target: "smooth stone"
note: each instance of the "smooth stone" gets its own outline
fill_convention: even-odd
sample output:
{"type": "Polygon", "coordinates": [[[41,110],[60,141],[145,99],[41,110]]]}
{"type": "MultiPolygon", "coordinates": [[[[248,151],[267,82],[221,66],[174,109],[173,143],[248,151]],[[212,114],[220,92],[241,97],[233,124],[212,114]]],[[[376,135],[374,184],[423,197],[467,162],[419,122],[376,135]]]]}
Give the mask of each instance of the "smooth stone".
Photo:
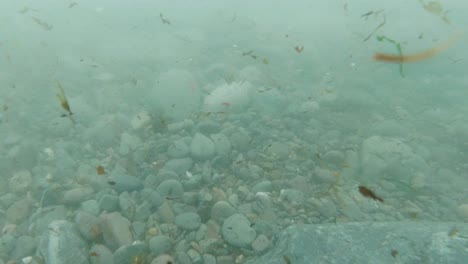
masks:
{"type": "Polygon", "coordinates": [[[111,250],[115,250],[122,246],[130,244],[133,242],[133,234],[132,234],[130,221],[122,216],[119,212],[115,212],[111,213],[102,215],[102,220],[100,225],[102,232],[103,237],[106,244],[111,250]]]}
{"type": "Polygon", "coordinates": [[[184,192],[183,185],[177,180],[164,180],[156,189],[156,191],[164,197],[176,197],[181,198],[184,192]]]}
{"type": "Polygon", "coordinates": [[[210,136],[215,145],[215,151],[217,155],[222,156],[228,156],[231,152],[231,143],[228,137],[223,134],[213,134],[210,136]]]}
{"type": "Polygon", "coordinates": [[[9,183],[9,190],[14,192],[17,193],[23,193],[27,191],[31,186],[33,182],[33,180],[31,174],[28,170],[21,170],[17,172],[10,178],[9,183]]]}
{"type": "Polygon", "coordinates": [[[200,133],[196,133],[192,140],[191,144],[190,145],[190,152],[191,154],[195,159],[204,160],[211,158],[215,153],[215,145],[211,139],[200,133]]]}
{"type": "Polygon", "coordinates": [[[44,256],[45,263],[58,264],[67,264],[71,263],[82,264],[88,264],[88,246],[87,244],[80,235],[74,224],[64,220],[55,220],[48,225],[48,230],[44,232],[41,236],[38,247],[38,255],[44,256]]]}
{"type": "Polygon", "coordinates": [[[175,220],[175,224],[180,228],[184,230],[192,231],[197,229],[200,227],[201,223],[201,217],[196,213],[189,212],[185,213],[182,213],[178,215],[176,215],[175,220]]]}
{"type": "Polygon", "coordinates": [[[146,188],[140,192],[141,197],[146,201],[149,201],[153,207],[158,207],[164,202],[162,196],[156,191],[152,189],[146,188]]]}
{"type": "Polygon", "coordinates": [[[178,141],[174,141],[169,147],[167,153],[169,157],[174,158],[183,158],[187,156],[190,152],[190,148],[189,147],[185,142],[181,140],[176,140],[178,141]]]}
{"type": "Polygon", "coordinates": [[[252,245],[252,249],[257,252],[260,253],[266,250],[270,246],[270,242],[268,238],[264,235],[260,235],[253,241],[252,245]]]}
{"type": "Polygon", "coordinates": [[[201,121],[196,125],[195,129],[200,133],[207,135],[219,132],[222,128],[220,124],[210,121],[201,121]]]}
{"type": "Polygon", "coordinates": [[[165,254],[163,254],[156,257],[156,258],[152,260],[151,264],[166,264],[170,263],[175,264],[174,258],[172,256],[165,254]]]}
{"type": "Polygon", "coordinates": [[[101,210],[100,211],[100,206],[97,200],[92,199],[94,200],[88,200],[81,203],[81,205],[80,210],[86,212],[87,212],[95,216],[98,216],[101,210]]]}
{"type": "Polygon", "coordinates": [[[288,158],[290,149],[288,145],[284,143],[278,142],[273,142],[266,150],[267,153],[278,159],[282,159],[280,160],[286,159],[288,158]]]}
{"type": "Polygon", "coordinates": [[[32,216],[31,217],[31,222],[35,222],[34,229],[34,233],[35,235],[39,235],[48,230],[48,226],[52,221],[57,220],[63,220],[67,219],[67,210],[65,206],[61,205],[59,206],[55,206],[47,207],[41,210],[37,213],[32,216]]]}
{"type": "Polygon", "coordinates": [[[222,235],[225,241],[229,244],[236,247],[245,248],[249,247],[256,237],[256,231],[252,228],[249,220],[242,214],[234,214],[226,219],[222,225],[221,230],[222,235]]]}
{"type": "Polygon", "coordinates": [[[167,162],[161,170],[164,171],[172,171],[176,173],[177,175],[181,175],[185,174],[185,172],[190,170],[193,164],[193,160],[190,158],[181,158],[179,159],[172,159],[167,162]]]}
{"type": "Polygon", "coordinates": [[[11,254],[11,258],[14,259],[19,259],[23,257],[33,255],[35,252],[38,240],[35,238],[31,236],[26,236],[25,235],[18,237],[16,240],[16,245],[13,250],[11,254]]]}
{"type": "Polygon", "coordinates": [[[63,203],[69,205],[76,205],[93,197],[94,191],[92,188],[82,187],[80,188],[76,188],[66,191],[63,196],[63,203]]]}
{"type": "Polygon", "coordinates": [[[273,185],[271,181],[267,180],[265,181],[263,181],[256,184],[252,187],[252,193],[254,193],[254,194],[259,192],[268,193],[273,191],[273,185]]]}
{"type": "Polygon", "coordinates": [[[132,219],[135,217],[136,209],[136,203],[133,199],[128,192],[124,192],[120,194],[119,199],[119,205],[120,211],[122,215],[123,216],[128,219],[132,219]]]}
{"type": "Polygon", "coordinates": [[[236,209],[231,206],[228,202],[224,201],[218,201],[212,206],[211,211],[211,219],[215,220],[219,224],[223,223],[225,219],[235,214],[236,213],[236,209]]]}
{"type": "Polygon", "coordinates": [[[141,204],[137,205],[135,215],[133,219],[135,221],[146,221],[148,218],[152,213],[152,206],[149,202],[145,201],[144,200],[141,204]]]}
{"type": "Polygon", "coordinates": [[[76,215],[75,216],[75,222],[78,229],[83,237],[91,241],[96,239],[100,236],[101,232],[99,224],[100,223],[99,218],[89,213],[81,211],[78,211],[76,215]]]}
{"type": "Polygon", "coordinates": [[[284,189],[280,191],[280,195],[279,198],[281,201],[286,201],[296,205],[301,204],[304,202],[305,197],[304,193],[298,190],[292,189],[284,189]]]}
{"type": "Polygon", "coordinates": [[[107,194],[103,194],[99,200],[99,208],[104,211],[112,212],[118,210],[119,206],[119,197],[115,195],[107,194]]]}
{"type": "Polygon", "coordinates": [[[90,249],[90,262],[93,264],[104,264],[102,263],[114,264],[113,261],[113,255],[110,249],[105,246],[106,245],[98,244],[94,244],[90,249]]]}
{"type": "Polygon", "coordinates": [[[147,247],[145,243],[141,242],[136,242],[129,245],[125,245],[116,250],[113,255],[113,260],[114,260],[113,264],[128,264],[130,259],[131,260],[132,260],[140,256],[142,257],[146,254],[147,250],[147,247]]]}
{"type": "Polygon", "coordinates": [[[133,151],[142,143],[140,138],[136,137],[138,136],[131,135],[127,133],[122,133],[121,137],[120,142],[119,154],[122,156],[126,156],[127,155],[132,151],[133,151]]]}
{"type": "Polygon", "coordinates": [[[126,191],[128,192],[139,191],[143,189],[143,184],[141,180],[133,176],[120,174],[118,175],[114,175],[110,177],[110,181],[111,179],[115,184],[110,186],[119,193],[122,192],[126,191]]]}
{"type": "Polygon", "coordinates": [[[245,150],[249,149],[250,144],[249,142],[250,140],[248,136],[244,133],[238,132],[234,132],[230,137],[230,141],[232,145],[233,148],[241,151],[245,151],[245,150]]]}
{"type": "Polygon", "coordinates": [[[170,251],[173,245],[172,244],[172,239],[169,237],[165,235],[160,235],[151,238],[148,243],[150,251],[155,255],[159,255],[170,251]]]}
{"type": "Polygon", "coordinates": [[[8,223],[20,224],[22,222],[26,219],[27,219],[30,213],[31,209],[31,205],[29,200],[25,198],[15,202],[8,208],[6,212],[6,216],[8,223]]]}

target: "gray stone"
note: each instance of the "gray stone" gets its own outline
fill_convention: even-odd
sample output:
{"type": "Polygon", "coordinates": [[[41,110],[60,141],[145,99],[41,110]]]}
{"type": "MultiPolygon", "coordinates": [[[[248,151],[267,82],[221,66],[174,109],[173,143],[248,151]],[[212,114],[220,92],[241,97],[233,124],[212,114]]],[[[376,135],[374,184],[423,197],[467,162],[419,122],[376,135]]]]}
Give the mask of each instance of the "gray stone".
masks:
{"type": "Polygon", "coordinates": [[[139,191],[143,188],[143,184],[141,180],[133,176],[121,174],[117,174],[111,176],[110,180],[114,182],[116,184],[111,185],[112,188],[118,192],[122,192],[126,191],[128,192],[139,191]]]}
{"type": "Polygon", "coordinates": [[[113,255],[110,249],[105,246],[101,244],[95,244],[91,247],[90,252],[90,260],[92,264],[113,264],[113,255]]]}
{"type": "Polygon", "coordinates": [[[27,256],[33,255],[36,249],[37,241],[34,237],[28,236],[21,236],[16,239],[16,246],[15,246],[13,251],[11,254],[11,258],[14,259],[19,259],[24,257],[27,256]]]}
{"type": "Polygon", "coordinates": [[[248,149],[250,144],[249,143],[250,140],[248,136],[244,133],[239,132],[235,132],[230,136],[230,140],[233,148],[242,151],[244,151],[248,149]]]}
{"type": "Polygon", "coordinates": [[[218,201],[212,206],[211,213],[211,219],[215,220],[219,224],[223,223],[225,219],[236,213],[236,209],[231,206],[228,202],[224,201],[218,201]]]}
{"type": "Polygon", "coordinates": [[[258,192],[266,192],[268,193],[272,191],[273,189],[273,185],[271,181],[267,180],[265,181],[263,181],[256,184],[252,187],[252,191],[254,194],[258,192]]]}
{"type": "Polygon", "coordinates": [[[128,264],[129,260],[133,260],[135,258],[140,257],[144,257],[147,251],[147,246],[142,242],[135,242],[130,245],[126,245],[121,247],[114,252],[113,261],[114,259],[114,264],[128,264]]]}
{"type": "Polygon", "coordinates": [[[152,205],[149,202],[143,201],[143,203],[142,203],[136,207],[136,209],[135,216],[133,220],[138,221],[146,221],[151,214],[152,212],[151,207],[152,209],[152,205]]]}
{"type": "Polygon", "coordinates": [[[270,246],[270,242],[268,238],[264,235],[260,235],[253,241],[252,245],[252,249],[257,252],[260,253],[264,251],[270,246]]]}
{"type": "Polygon", "coordinates": [[[133,234],[132,234],[130,221],[117,212],[113,212],[102,216],[101,227],[103,237],[106,244],[111,250],[115,250],[120,247],[126,245],[133,243],[133,234]]]}
{"type": "Polygon", "coordinates": [[[176,173],[177,175],[181,175],[185,174],[186,171],[189,171],[193,164],[193,160],[190,158],[181,158],[179,159],[173,159],[168,161],[161,170],[164,171],[172,171],[176,173]]]}
{"type": "Polygon", "coordinates": [[[10,254],[14,249],[16,244],[16,240],[14,236],[9,234],[7,234],[0,237],[0,258],[3,259],[7,259],[10,254]]]}
{"type": "Polygon", "coordinates": [[[89,240],[94,240],[100,236],[101,232],[99,224],[99,218],[89,213],[81,211],[78,211],[76,215],[75,216],[75,222],[82,236],[89,240]]]}
{"type": "Polygon", "coordinates": [[[150,202],[153,207],[158,207],[164,202],[162,196],[156,191],[152,189],[146,188],[140,192],[142,199],[142,200],[150,202]]]}
{"type": "Polygon", "coordinates": [[[167,153],[169,157],[174,158],[183,158],[187,156],[190,152],[190,148],[189,147],[185,142],[181,140],[176,140],[178,141],[175,141],[170,145],[168,150],[167,153]]]}
{"type": "Polygon", "coordinates": [[[65,206],[59,205],[61,206],[56,206],[43,208],[41,209],[31,217],[31,222],[35,222],[34,229],[34,233],[35,235],[39,235],[48,230],[48,226],[52,221],[57,220],[63,220],[67,219],[67,210],[65,206]]]}
{"type": "Polygon", "coordinates": [[[176,197],[181,198],[184,192],[182,184],[177,180],[165,180],[156,188],[157,192],[161,194],[164,197],[176,197]]]}
{"type": "Polygon", "coordinates": [[[231,150],[231,143],[228,137],[223,134],[214,134],[210,136],[213,141],[215,145],[215,150],[217,155],[222,156],[227,156],[230,154],[231,150]]]}
{"type": "Polygon", "coordinates": [[[88,264],[88,247],[85,241],[81,237],[74,224],[64,220],[55,220],[48,226],[48,230],[44,232],[41,236],[38,248],[38,255],[43,256],[46,263],[53,264],[67,264],[71,263],[82,264],[88,264]]]}
{"type": "Polygon", "coordinates": [[[371,264],[390,263],[465,263],[468,258],[468,251],[464,250],[468,247],[468,224],[464,223],[406,222],[363,222],[361,223],[327,224],[319,225],[294,225],[283,231],[273,248],[268,253],[261,257],[247,261],[247,264],[284,263],[284,256],[288,257],[292,263],[297,264],[324,263],[324,259],[328,263],[367,263],[371,264]],[[451,237],[450,230],[456,228],[458,232],[451,237]]]}
{"type": "Polygon", "coordinates": [[[190,150],[191,154],[195,159],[204,160],[211,158],[215,153],[215,145],[212,140],[200,133],[196,133],[192,141],[190,146],[190,150]]]}
{"type": "Polygon", "coordinates": [[[28,217],[30,213],[31,207],[30,201],[28,199],[24,198],[13,203],[7,210],[6,214],[8,222],[11,223],[19,224],[23,221],[28,217]]]}
{"type": "Polygon", "coordinates": [[[136,209],[136,204],[128,192],[124,192],[120,194],[119,199],[119,203],[120,211],[123,216],[128,219],[132,219],[135,217],[136,209]]]}
{"type": "Polygon", "coordinates": [[[305,198],[304,193],[298,190],[292,189],[283,189],[282,191],[281,189],[280,195],[279,197],[281,201],[284,201],[289,202],[295,205],[301,204],[303,203],[305,198]]]}
{"type": "Polygon", "coordinates": [[[88,200],[81,203],[81,205],[80,210],[86,212],[87,212],[95,216],[98,216],[100,212],[100,206],[98,202],[96,200],[92,199],[93,200],[88,200]]]}
{"type": "Polygon", "coordinates": [[[115,195],[105,194],[101,196],[101,197],[99,200],[99,207],[100,209],[105,211],[110,212],[116,211],[119,207],[119,197],[115,195]]]}
{"type": "Polygon", "coordinates": [[[148,243],[150,251],[155,255],[158,255],[169,252],[171,249],[173,244],[171,238],[165,235],[160,235],[151,238],[148,243]]]}
{"type": "Polygon", "coordinates": [[[285,144],[280,142],[273,142],[270,146],[266,148],[266,152],[273,157],[279,159],[284,160],[282,159],[287,159],[289,155],[289,150],[290,152],[288,145],[285,144]]]}
{"type": "Polygon", "coordinates": [[[10,178],[9,182],[9,186],[10,190],[16,193],[23,193],[27,191],[31,186],[33,181],[32,178],[31,173],[27,170],[22,170],[17,172],[10,178]]]}
{"type": "Polygon", "coordinates": [[[66,191],[63,196],[63,203],[69,205],[76,205],[93,197],[94,191],[92,188],[82,187],[78,188],[76,188],[66,191]]]}
{"type": "Polygon", "coordinates": [[[175,219],[175,224],[180,228],[184,230],[192,231],[197,229],[200,227],[201,223],[201,218],[198,214],[190,212],[186,212],[188,213],[182,213],[176,216],[175,219]]]}
{"type": "Polygon", "coordinates": [[[249,221],[244,215],[240,214],[234,214],[226,219],[223,224],[221,230],[222,235],[225,241],[229,244],[236,247],[246,248],[249,247],[256,237],[256,231],[251,227],[251,223],[249,221]]]}

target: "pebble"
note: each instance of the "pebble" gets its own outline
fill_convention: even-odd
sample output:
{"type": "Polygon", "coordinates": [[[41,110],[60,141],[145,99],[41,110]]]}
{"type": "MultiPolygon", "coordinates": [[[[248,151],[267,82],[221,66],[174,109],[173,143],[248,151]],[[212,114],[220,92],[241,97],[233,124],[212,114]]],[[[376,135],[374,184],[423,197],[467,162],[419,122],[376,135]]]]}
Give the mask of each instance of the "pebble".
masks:
{"type": "Polygon", "coordinates": [[[271,181],[267,180],[266,181],[262,181],[256,184],[252,187],[252,192],[255,193],[259,192],[263,192],[267,193],[272,192],[273,188],[273,185],[271,181]]]}
{"type": "Polygon", "coordinates": [[[169,157],[174,158],[183,158],[187,156],[190,152],[190,149],[188,145],[182,140],[176,140],[178,141],[174,141],[169,147],[167,153],[169,157]]]}
{"type": "Polygon", "coordinates": [[[190,145],[190,152],[192,156],[196,159],[201,160],[205,160],[211,158],[215,153],[215,145],[213,141],[211,139],[200,133],[196,133],[192,140],[192,141],[190,145]]]}
{"type": "Polygon", "coordinates": [[[116,211],[119,207],[119,197],[115,195],[107,194],[103,194],[99,200],[99,208],[102,210],[110,212],[116,211]]]}
{"type": "Polygon", "coordinates": [[[7,210],[6,215],[9,224],[10,223],[19,224],[25,220],[29,216],[31,208],[31,203],[25,198],[14,202],[7,210]]]}
{"type": "Polygon", "coordinates": [[[177,180],[164,180],[156,189],[157,192],[164,197],[169,197],[173,198],[176,197],[181,198],[184,192],[183,185],[177,180]]]}
{"type": "Polygon", "coordinates": [[[156,258],[152,260],[151,264],[175,264],[175,262],[172,256],[165,254],[163,254],[156,257],[156,258]]]}
{"type": "Polygon", "coordinates": [[[14,192],[20,194],[25,192],[31,187],[32,183],[32,178],[31,173],[27,170],[22,170],[17,172],[10,178],[9,183],[9,189],[14,192]]]}
{"type": "Polygon", "coordinates": [[[128,192],[139,191],[144,188],[143,187],[143,183],[137,178],[133,176],[128,175],[118,174],[119,175],[114,175],[109,179],[115,183],[116,184],[110,185],[115,191],[119,192],[123,192],[127,191],[128,192]]]}
{"type": "Polygon", "coordinates": [[[280,194],[279,199],[282,201],[286,201],[291,203],[295,205],[302,204],[304,200],[305,196],[303,192],[293,189],[284,189],[280,191],[280,194]]]}
{"type": "Polygon", "coordinates": [[[244,133],[238,132],[234,132],[230,137],[230,141],[232,145],[233,148],[242,151],[244,151],[248,149],[250,145],[249,141],[250,141],[249,137],[244,133]]]}
{"type": "Polygon", "coordinates": [[[279,159],[284,160],[282,159],[287,159],[289,155],[289,146],[283,143],[279,142],[273,142],[268,148],[267,146],[266,152],[276,158],[279,159]]]}
{"type": "Polygon", "coordinates": [[[47,230],[41,236],[38,246],[38,254],[44,257],[45,263],[51,263],[58,264],[65,263],[84,264],[88,264],[88,245],[81,237],[74,225],[74,224],[65,220],[55,220],[50,223],[47,230]]]}
{"type": "Polygon", "coordinates": [[[217,155],[222,156],[228,156],[231,152],[231,143],[228,137],[223,134],[213,134],[210,136],[215,145],[215,151],[217,155]]]}
{"type": "Polygon", "coordinates": [[[211,213],[211,219],[215,220],[218,223],[223,223],[225,219],[235,214],[236,213],[236,209],[231,206],[228,202],[224,201],[218,201],[212,206],[211,213]]]}
{"type": "Polygon", "coordinates": [[[171,171],[176,173],[176,175],[181,175],[185,174],[185,172],[190,170],[193,164],[193,160],[190,158],[182,158],[178,159],[172,159],[165,163],[164,167],[160,170],[163,171],[171,171]]]}
{"type": "Polygon", "coordinates": [[[221,232],[224,239],[227,243],[233,246],[238,247],[245,248],[249,247],[256,237],[256,232],[251,226],[251,224],[247,218],[242,214],[234,214],[226,219],[222,225],[221,232]]]}
{"type": "Polygon", "coordinates": [[[134,239],[132,234],[130,221],[122,216],[119,212],[115,212],[111,213],[102,215],[102,220],[100,225],[102,232],[103,237],[106,244],[111,250],[115,250],[120,247],[132,243],[134,239]]]}
{"type": "Polygon", "coordinates": [[[11,258],[14,259],[19,259],[26,256],[32,255],[35,253],[37,241],[34,237],[30,236],[26,236],[25,235],[18,237],[16,240],[16,245],[13,250],[11,254],[11,258]]]}
{"type": "Polygon", "coordinates": [[[93,240],[97,239],[101,234],[98,217],[95,216],[89,213],[81,211],[80,211],[76,214],[75,218],[75,222],[82,236],[88,240],[92,241],[93,240]]]}
{"type": "Polygon", "coordinates": [[[270,246],[270,242],[268,238],[267,237],[263,235],[259,235],[253,242],[252,245],[252,249],[257,252],[260,253],[264,251],[270,246]]]}
{"type": "Polygon", "coordinates": [[[165,235],[160,235],[151,238],[148,243],[149,247],[150,250],[153,254],[158,255],[169,252],[173,246],[171,238],[165,235]]]}
{"type": "Polygon", "coordinates": [[[129,133],[123,133],[121,136],[120,142],[119,153],[121,156],[125,156],[129,154],[130,152],[135,150],[140,144],[141,146],[141,139],[136,136],[128,134],[129,133]]]}
{"type": "Polygon", "coordinates": [[[134,130],[139,130],[146,127],[150,126],[151,120],[151,116],[148,112],[144,111],[141,111],[133,117],[131,121],[131,125],[134,130]]]}
{"type": "Polygon", "coordinates": [[[456,210],[459,216],[462,220],[466,222],[467,220],[468,222],[468,204],[462,204],[458,206],[456,210]]]}
{"type": "Polygon", "coordinates": [[[89,251],[90,259],[91,263],[94,264],[108,263],[113,264],[113,255],[110,249],[105,246],[101,244],[94,244],[89,251]]]}
{"type": "Polygon", "coordinates": [[[63,196],[63,203],[67,205],[75,205],[80,203],[89,199],[93,196],[94,192],[93,188],[81,187],[80,188],[76,188],[66,191],[63,196]]]}
{"type": "MultiPolygon", "coordinates": [[[[113,264],[128,264],[129,260],[133,260],[136,258],[143,257],[147,250],[147,247],[145,243],[141,242],[135,242],[129,245],[125,245],[116,250],[113,255],[113,264]]],[[[131,261],[133,262],[131,263],[135,262],[137,261],[131,261]]]]}
{"type": "Polygon", "coordinates": [[[192,231],[197,229],[200,227],[201,223],[201,218],[198,214],[190,212],[186,212],[188,213],[182,213],[176,216],[175,219],[175,224],[180,228],[184,230],[192,231]]]}
{"type": "Polygon", "coordinates": [[[80,210],[86,212],[87,212],[95,216],[98,216],[100,212],[100,207],[99,203],[95,200],[94,199],[92,200],[88,200],[81,203],[80,210]]]}

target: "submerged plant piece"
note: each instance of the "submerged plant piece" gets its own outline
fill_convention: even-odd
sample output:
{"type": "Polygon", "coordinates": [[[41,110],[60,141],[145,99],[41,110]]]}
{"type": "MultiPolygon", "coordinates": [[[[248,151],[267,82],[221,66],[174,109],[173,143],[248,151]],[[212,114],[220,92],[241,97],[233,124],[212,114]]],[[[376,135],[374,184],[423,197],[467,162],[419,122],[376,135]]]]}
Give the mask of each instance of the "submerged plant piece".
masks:
{"type": "Polygon", "coordinates": [[[384,202],[384,200],[376,195],[375,195],[373,191],[364,186],[359,186],[359,192],[365,197],[370,198],[377,201],[382,202],[384,202]]]}
{"type": "Polygon", "coordinates": [[[436,1],[430,1],[426,3],[422,0],[418,0],[426,11],[441,18],[445,23],[450,24],[451,22],[447,15],[448,11],[444,9],[440,3],[436,1]]]}
{"type": "MultiPolygon", "coordinates": [[[[401,48],[401,44],[398,42],[385,36],[377,36],[377,40],[379,41],[383,41],[385,40],[388,42],[392,43],[396,48],[398,52],[398,55],[389,55],[380,53],[376,53],[374,56],[374,59],[378,60],[382,60],[382,57],[389,56],[397,56],[401,58],[403,57],[402,49],[401,48]]],[[[401,76],[404,77],[402,61],[393,61],[399,63],[399,71],[401,76]]]]}
{"type": "Polygon", "coordinates": [[[65,94],[64,90],[60,82],[58,81],[56,81],[59,91],[57,95],[58,98],[62,107],[66,112],[66,114],[62,116],[68,116],[73,123],[75,123],[74,119],[72,117],[73,114],[71,110],[70,106],[66,97],[65,94]]]}
{"type": "Polygon", "coordinates": [[[97,166],[96,170],[98,175],[103,175],[105,174],[105,170],[103,166],[99,165],[100,166],[97,166]]]}
{"type": "Polygon", "coordinates": [[[304,49],[304,46],[295,46],[294,49],[297,53],[301,53],[304,49]]]}
{"type": "Polygon", "coordinates": [[[36,17],[32,17],[34,16],[30,17],[40,26],[44,29],[44,30],[49,31],[53,28],[53,26],[40,19],[36,17]]]}
{"type": "Polygon", "coordinates": [[[448,40],[435,47],[419,53],[407,55],[403,55],[401,49],[400,43],[398,43],[384,36],[381,36],[377,39],[380,41],[384,39],[393,43],[396,45],[399,53],[397,55],[381,53],[377,53],[374,55],[374,59],[380,61],[394,63],[407,63],[418,62],[432,57],[450,47],[461,35],[461,33],[458,33],[449,38],[448,40]]]}
{"type": "Polygon", "coordinates": [[[162,13],[160,13],[160,18],[163,24],[171,25],[171,22],[167,19],[164,17],[162,13]]]}

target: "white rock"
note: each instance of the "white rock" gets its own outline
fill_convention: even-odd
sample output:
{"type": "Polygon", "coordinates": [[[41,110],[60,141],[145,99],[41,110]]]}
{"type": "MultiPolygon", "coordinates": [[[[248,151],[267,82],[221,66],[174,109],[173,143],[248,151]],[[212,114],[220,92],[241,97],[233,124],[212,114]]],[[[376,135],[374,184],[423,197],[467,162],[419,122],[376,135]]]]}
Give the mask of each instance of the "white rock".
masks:
{"type": "Polygon", "coordinates": [[[457,212],[460,217],[465,221],[468,221],[468,204],[462,204],[457,207],[457,212]]]}
{"type": "Polygon", "coordinates": [[[148,126],[151,122],[151,117],[149,113],[145,111],[142,111],[135,115],[131,121],[132,128],[136,130],[138,130],[148,126]]]}
{"type": "Polygon", "coordinates": [[[227,110],[232,111],[243,111],[249,105],[251,98],[252,86],[249,82],[243,81],[245,82],[234,82],[230,84],[226,83],[214,89],[209,95],[205,97],[203,107],[203,111],[208,112],[222,112],[227,110]]]}
{"type": "Polygon", "coordinates": [[[17,193],[23,193],[29,189],[32,183],[32,178],[31,173],[27,170],[22,170],[17,172],[10,178],[9,183],[10,190],[17,193]]]}

